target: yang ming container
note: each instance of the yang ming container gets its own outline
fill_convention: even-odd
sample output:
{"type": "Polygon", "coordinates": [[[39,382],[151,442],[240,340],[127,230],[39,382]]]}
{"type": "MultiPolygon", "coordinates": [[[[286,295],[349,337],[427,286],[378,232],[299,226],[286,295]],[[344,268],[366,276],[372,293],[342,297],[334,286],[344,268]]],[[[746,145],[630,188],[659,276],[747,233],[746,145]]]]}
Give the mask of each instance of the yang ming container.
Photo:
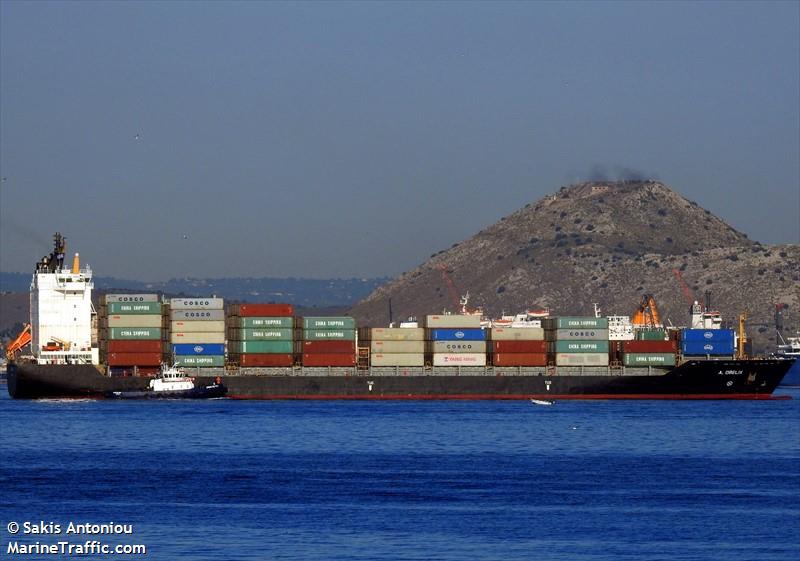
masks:
{"type": "Polygon", "coordinates": [[[439,353],[432,355],[433,361],[433,366],[486,366],[486,354],[480,353],[439,353]]]}

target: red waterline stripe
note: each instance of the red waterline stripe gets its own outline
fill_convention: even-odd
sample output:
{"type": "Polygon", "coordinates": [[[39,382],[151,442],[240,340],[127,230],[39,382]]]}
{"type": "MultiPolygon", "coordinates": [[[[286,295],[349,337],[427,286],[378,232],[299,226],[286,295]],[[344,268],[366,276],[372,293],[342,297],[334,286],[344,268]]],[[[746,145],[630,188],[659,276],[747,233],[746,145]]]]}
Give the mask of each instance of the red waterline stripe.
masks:
{"type": "Polygon", "coordinates": [[[363,394],[354,395],[332,394],[307,394],[303,395],[289,394],[265,394],[261,395],[227,394],[227,398],[243,400],[516,400],[537,399],[560,400],[612,400],[627,399],[650,400],[781,400],[793,399],[790,396],[774,396],[767,394],[523,394],[419,394],[397,395],[363,394]]]}

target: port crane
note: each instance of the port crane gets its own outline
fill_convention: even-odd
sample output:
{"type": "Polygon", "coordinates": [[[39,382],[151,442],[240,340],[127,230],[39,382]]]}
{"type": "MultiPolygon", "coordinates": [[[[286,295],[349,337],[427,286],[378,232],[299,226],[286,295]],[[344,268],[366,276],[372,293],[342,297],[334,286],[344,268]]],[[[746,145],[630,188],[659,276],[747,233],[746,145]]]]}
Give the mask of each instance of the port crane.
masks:
{"type": "Polygon", "coordinates": [[[6,357],[8,361],[12,361],[18,352],[27,345],[31,343],[32,337],[30,324],[26,323],[23,329],[20,333],[14,340],[10,342],[6,349],[6,357]]]}
{"type": "Polygon", "coordinates": [[[450,277],[447,265],[443,264],[439,264],[434,267],[439,270],[440,270],[443,280],[446,286],[455,309],[460,311],[461,314],[465,314],[478,315],[482,314],[482,309],[478,308],[468,308],[469,296],[468,290],[464,295],[460,296],[453,281],[450,277]]]}

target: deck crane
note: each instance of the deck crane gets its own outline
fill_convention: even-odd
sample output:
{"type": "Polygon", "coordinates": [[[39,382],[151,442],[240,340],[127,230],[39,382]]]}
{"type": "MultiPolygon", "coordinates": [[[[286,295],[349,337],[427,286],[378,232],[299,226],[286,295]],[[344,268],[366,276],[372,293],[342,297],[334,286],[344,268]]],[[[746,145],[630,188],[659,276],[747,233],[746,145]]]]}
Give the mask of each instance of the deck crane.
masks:
{"type": "Polygon", "coordinates": [[[480,308],[476,309],[468,308],[469,296],[468,290],[463,296],[459,296],[459,294],[454,283],[449,275],[448,268],[445,264],[439,264],[434,267],[441,271],[442,277],[448,290],[454,309],[458,310],[460,314],[482,314],[482,310],[480,308]]]}
{"type": "Polygon", "coordinates": [[[634,313],[631,319],[631,324],[635,326],[644,327],[662,327],[662,324],[657,306],[653,295],[644,294],[637,309],[634,313]]]}

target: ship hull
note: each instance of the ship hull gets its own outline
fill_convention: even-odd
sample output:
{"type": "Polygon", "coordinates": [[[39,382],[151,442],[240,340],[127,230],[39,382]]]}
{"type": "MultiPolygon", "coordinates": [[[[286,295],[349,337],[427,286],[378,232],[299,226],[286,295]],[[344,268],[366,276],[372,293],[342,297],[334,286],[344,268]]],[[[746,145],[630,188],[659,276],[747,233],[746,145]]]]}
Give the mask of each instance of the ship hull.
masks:
{"type": "MultiPolygon", "coordinates": [[[[227,390],[227,397],[237,399],[369,399],[402,400],[457,399],[479,400],[496,399],[769,399],[792,364],[784,360],[721,360],[717,361],[690,361],[671,369],[649,369],[646,374],[631,373],[636,371],[601,368],[567,369],[488,369],[477,375],[474,370],[466,374],[459,370],[404,369],[387,374],[386,370],[335,369],[322,376],[298,369],[264,369],[255,374],[220,375],[221,383],[227,390]]],[[[112,392],[145,391],[150,379],[137,377],[109,378],[90,365],[39,365],[22,363],[9,365],[8,388],[11,397],[18,398],[103,397],[112,392]]],[[[195,376],[197,384],[212,384],[219,375],[195,376]]]]}

